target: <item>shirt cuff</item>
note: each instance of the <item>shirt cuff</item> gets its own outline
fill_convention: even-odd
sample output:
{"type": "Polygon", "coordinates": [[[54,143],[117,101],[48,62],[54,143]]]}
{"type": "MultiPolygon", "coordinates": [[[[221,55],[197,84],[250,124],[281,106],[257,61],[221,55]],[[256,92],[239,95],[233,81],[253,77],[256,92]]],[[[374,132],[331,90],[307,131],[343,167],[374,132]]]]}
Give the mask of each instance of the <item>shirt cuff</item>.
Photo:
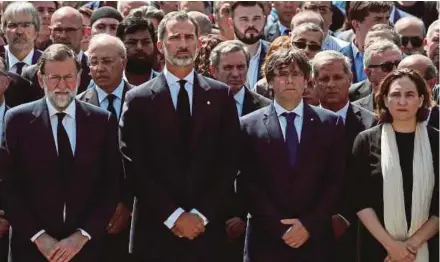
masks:
{"type": "Polygon", "coordinates": [[[194,208],[189,212],[195,214],[196,214],[202,218],[204,222],[204,226],[206,226],[208,223],[209,222],[207,218],[196,209],[194,208]]]}
{"type": "Polygon", "coordinates": [[[90,242],[91,238],[90,234],[89,234],[84,230],[80,228],[76,229],[81,232],[80,233],[84,236],[87,237],[90,242]]]}
{"type": "Polygon", "coordinates": [[[31,239],[31,242],[35,242],[36,239],[40,236],[45,233],[45,230],[40,230],[39,232],[34,235],[31,239]]]}
{"type": "Polygon", "coordinates": [[[346,222],[347,226],[350,226],[350,222],[343,216],[340,214],[336,214],[340,217],[346,222]]]}
{"type": "Polygon", "coordinates": [[[169,229],[172,229],[174,227],[175,223],[181,214],[185,212],[186,211],[179,207],[172,213],[164,223],[169,229]]]}

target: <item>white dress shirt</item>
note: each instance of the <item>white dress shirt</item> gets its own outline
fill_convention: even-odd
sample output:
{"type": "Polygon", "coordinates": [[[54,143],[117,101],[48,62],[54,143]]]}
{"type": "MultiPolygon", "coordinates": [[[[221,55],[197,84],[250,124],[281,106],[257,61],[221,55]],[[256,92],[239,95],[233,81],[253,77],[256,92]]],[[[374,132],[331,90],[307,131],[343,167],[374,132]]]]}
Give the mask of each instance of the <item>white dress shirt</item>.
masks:
{"type": "Polygon", "coordinates": [[[9,51],[8,45],[3,46],[8,53],[8,59],[7,63],[8,63],[9,72],[17,73],[17,68],[16,64],[20,62],[24,62],[26,64],[23,68],[23,69],[27,66],[32,65],[32,58],[34,54],[34,50],[36,49],[32,49],[25,58],[21,61],[9,51]]]}
{"type": "Polygon", "coordinates": [[[302,98],[300,102],[293,110],[289,111],[284,108],[280,105],[278,104],[276,100],[274,100],[274,105],[278,118],[282,132],[284,140],[286,140],[286,130],[287,122],[286,118],[282,114],[286,112],[288,113],[292,113],[292,112],[296,114],[296,116],[294,120],[295,130],[296,128],[298,138],[298,142],[300,142],[303,124],[304,104],[302,98]]]}
{"type": "MultiPolygon", "coordinates": [[[[67,134],[72,150],[73,155],[75,154],[76,144],[76,108],[75,101],[72,101],[64,111],[61,111],[66,114],[62,121],[62,124],[67,134]]],[[[57,127],[58,125],[58,118],[56,114],[61,112],[56,109],[51,103],[46,96],[46,102],[48,110],[51,126],[52,132],[54,139],[55,145],[58,153],[57,127]]],[[[45,230],[41,230],[33,236],[30,240],[33,242],[40,236],[45,233],[45,230]]],[[[78,229],[81,233],[81,234],[85,236],[90,240],[91,236],[87,232],[82,229],[78,229]]],[[[66,204],[64,204],[63,216],[63,220],[65,221],[67,212],[66,204]]]]}
{"type": "Polygon", "coordinates": [[[350,103],[348,101],[347,104],[342,108],[335,113],[338,114],[343,120],[344,125],[345,125],[347,114],[348,108],[350,103]]]}
{"type": "Polygon", "coordinates": [[[0,103],[0,144],[1,146],[4,132],[4,116],[6,108],[6,105],[4,101],[1,105],[0,103]]]}
{"type": "Polygon", "coordinates": [[[243,110],[244,101],[245,95],[245,88],[247,88],[243,86],[239,92],[238,92],[234,95],[234,99],[236,104],[237,112],[239,117],[242,116],[243,110]]]}
{"type": "MultiPolygon", "coordinates": [[[[124,82],[122,79],[120,83],[118,86],[112,93],[115,97],[113,101],[113,106],[115,109],[117,115],[117,119],[119,119],[121,112],[122,100],[123,96],[124,82]]],[[[107,92],[106,92],[98,86],[96,84],[96,89],[100,108],[107,110],[107,109],[109,102],[107,98],[108,94],[107,92]]]]}
{"type": "MultiPolygon", "coordinates": [[[[177,108],[177,104],[178,94],[180,90],[180,83],[178,82],[180,79],[167,70],[166,66],[163,71],[165,77],[169,88],[173,104],[175,109],[177,108]]],[[[193,94],[194,76],[194,69],[183,79],[186,80],[185,87],[189,97],[190,111],[192,115],[193,94]]],[[[169,229],[173,228],[177,220],[182,213],[187,212],[183,208],[179,207],[170,215],[164,223],[169,229]]],[[[203,219],[205,227],[209,223],[208,219],[196,209],[194,208],[189,212],[198,215],[203,219]]]]}
{"type": "Polygon", "coordinates": [[[255,86],[255,85],[258,80],[258,74],[261,69],[261,66],[263,65],[259,65],[260,56],[262,47],[262,43],[260,39],[260,43],[257,51],[255,55],[250,59],[249,68],[247,74],[247,86],[251,87],[255,86]]]}

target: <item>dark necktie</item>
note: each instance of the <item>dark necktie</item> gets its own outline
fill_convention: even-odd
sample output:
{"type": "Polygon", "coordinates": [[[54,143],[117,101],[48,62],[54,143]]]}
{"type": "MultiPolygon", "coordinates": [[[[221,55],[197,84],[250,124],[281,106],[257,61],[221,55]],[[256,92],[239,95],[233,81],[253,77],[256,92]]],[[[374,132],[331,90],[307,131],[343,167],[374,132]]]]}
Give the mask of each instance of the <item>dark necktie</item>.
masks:
{"type": "Polygon", "coordinates": [[[181,130],[182,132],[183,139],[188,139],[190,124],[190,119],[191,115],[190,112],[189,97],[185,87],[186,80],[179,80],[180,88],[178,95],[177,106],[177,112],[179,116],[181,130]]]}
{"type": "Polygon", "coordinates": [[[23,62],[19,62],[15,64],[16,66],[16,70],[17,68],[16,72],[19,76],[20,75],[22,74],[22,70],[23,68],[26,64],[23,62]]]}
{"type": "Polygon", "coordinates": [[[295,113],[285,113],[281,114],[286,118],[287,123],[286,128],[286,142],[289,154],[289,161],[292,167],[295,166],[298,150],[298,137],[294,122],[296,115],[295,113]]]}
{"type": "Polygon", "coordinates": [[[117,120],[117,116],[116,111],[113,104],[114,100],[116,97],[116,96],[112,94],[108,94],[110,95],[107,95],[108,105],[107,109],[117,120]]]}

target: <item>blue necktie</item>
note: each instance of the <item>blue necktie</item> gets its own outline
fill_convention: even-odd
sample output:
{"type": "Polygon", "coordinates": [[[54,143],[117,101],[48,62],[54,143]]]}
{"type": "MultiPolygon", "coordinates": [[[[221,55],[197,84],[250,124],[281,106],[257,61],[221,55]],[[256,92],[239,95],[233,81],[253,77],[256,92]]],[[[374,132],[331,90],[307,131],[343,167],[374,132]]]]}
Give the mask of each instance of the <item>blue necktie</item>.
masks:
{"type": "Polygon", "coordinates": [[[295,113],[287,113],[287,112],[282,114],[286,119],[287,123],[286,128],[286,142],[289,154],[289,162],[293,168],[294,165],[295,167],[296,157],[297,159],[298,145],[298,137],[294,122],[296,115],[295,113]]]}

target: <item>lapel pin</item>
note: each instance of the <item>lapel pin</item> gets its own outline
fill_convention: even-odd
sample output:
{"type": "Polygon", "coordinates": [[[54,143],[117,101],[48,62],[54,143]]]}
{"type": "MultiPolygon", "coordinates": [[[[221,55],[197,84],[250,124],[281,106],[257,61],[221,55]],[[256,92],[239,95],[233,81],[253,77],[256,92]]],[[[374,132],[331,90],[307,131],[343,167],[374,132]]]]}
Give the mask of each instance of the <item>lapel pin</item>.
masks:
{"type": "Polygon", "coordinates": [[[314,118],[309,119],[312,121],[314,121],[314,118]]]}
{"type": "Polygon", "coordinates": [[[207,105],[210,105],[211,104],[210,101],[207,101],[207,105]]]}

